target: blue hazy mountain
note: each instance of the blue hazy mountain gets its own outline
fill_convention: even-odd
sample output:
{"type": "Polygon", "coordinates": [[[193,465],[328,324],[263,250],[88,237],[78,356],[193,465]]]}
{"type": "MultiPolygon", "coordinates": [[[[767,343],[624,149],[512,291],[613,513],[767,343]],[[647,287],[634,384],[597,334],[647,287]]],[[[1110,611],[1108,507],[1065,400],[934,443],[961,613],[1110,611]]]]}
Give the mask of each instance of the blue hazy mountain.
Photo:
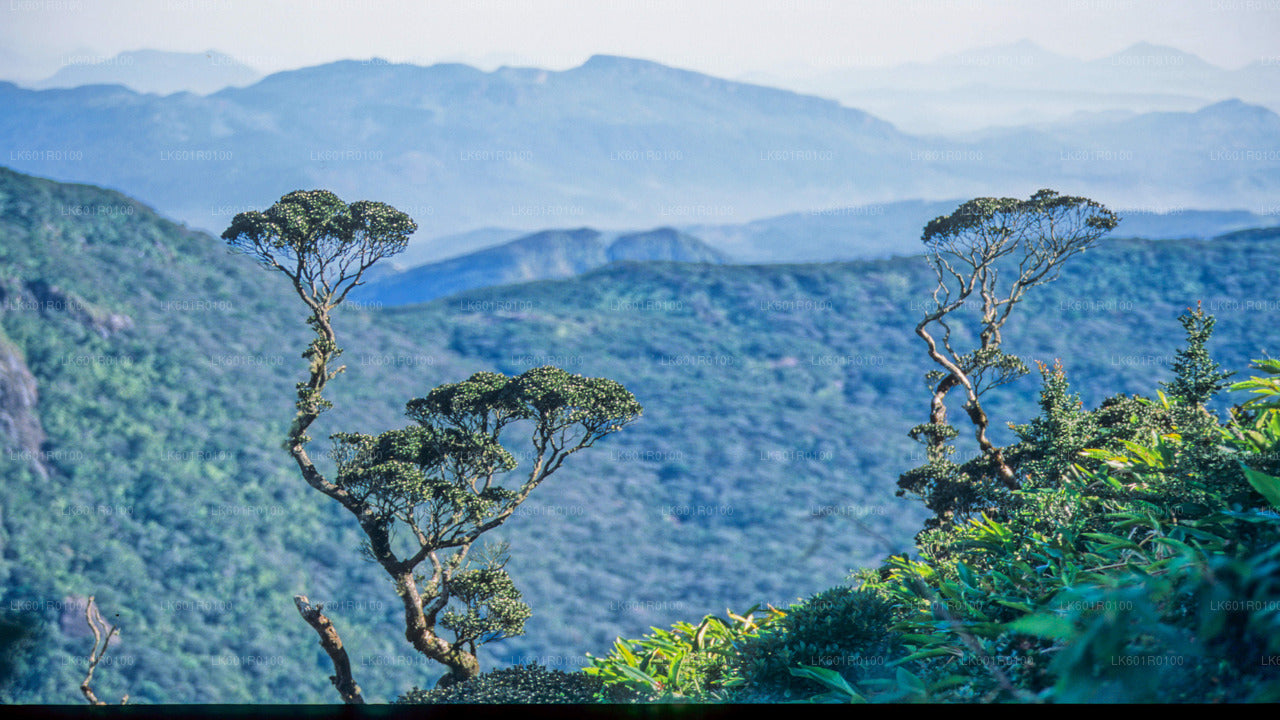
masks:
{"type": "MultiPolygon", "coordinates": [[[[686,225],[679,228],[735,263],[829,262],[877,258],[920,253],[919,239],[924,225],[936,217],[952,213],[964,200],[957,199],[941,201],[906,201],[791,213],[740,223],[686,225]]],[[[1206,239],[1248,228],[1262,228],[1280,225],[1280,207],[1264,215],[1243,210],[1200,210],[1169,206],[1145,208],[1115,208],[1122,220],[1114,232],[1115,236],[1151,239],[1206,239]]],[[[413,245],[384,269],[383,274],[466,255],[505,243],[528,234],[518,229],[492,227],[423,241],[413,245]]]]}
{"type": "Polygon", "coordinates": [[[451,258],[503,244],[529,233],[521,230],[501,227],[484,227],[463,232],[430,238],[430,240],[420,239],[410,244],[403,253],[392,259],[399,270],[451,258]]]}
{"type": "Polygon", "coordinates": [[[120,53],[112,57],[66,55],[63,59],[63,66],[51,76],[35,84],[38,89],[71,88],[89,85],[122,85],[138,92],[166,95],[183,91],[206,95],[227,87],[249,85],[262,77],[256,70],[226,54],[212,50],[192,53],[151,50],[139,50],[120,53]]]}
{"type": "Polygon", "coordinates": [[[365,198],[390,202],[418,220],[422,239],[494,226],[530,232],[549,227],[643,227],[741,223],[786,213],[927,198],[1027,195],[1042,187],[1092,197],[1113,207],[1268,208],[1280,191],[1280,118],[1266,108],[1241,102],[1222,102],[1193,112],[1163,112],[1121,117],[1092,115],[1075,122],[995,130],[962,139],[912,136],[869,114],[822,98],[711,77],[640,60],[598,55],[577,68],[556,72],[530,68],[503,68],[487,73],[465,65],[416,66],[375,61],[345,61],[271,75],[248,87],[226,89],[205,97],[183,93],[160,98],[113,85],[37,91],[0,83],[0,141],[13,168],[68,181],[92,182],[141,196],[190,225],[220,232],[240,210],[262,208],[294,189],[325,187],[349,201],[365,198]]]}
{"type": "Polygon", "coordinates": [[[354,300],[365,304],[391,306],[418,303],[472,289],[539,280],[569,278],[616,261],[656,261],[721,264],[729,261],[729,257],[691,236],[668,227],[611,237],[591,228],[542,231],[492,248],[378,277],[353,293],[354,300]]]}
{"type": "MultiPolygon", "coordinates": [[[[907,201],[786,214],[739,224],[695,225],[681,228],[742,263],[832,262],[916,254],[921,252],[920,237],[924,226],[934,218],[954,212],[963,199],[946,201],[907,201]]],[[[1242,229],[1280,225],[1280,211],[1262,215],[1242,210],[1230,211],[1198,210],[1168,206],[1156,206],[1149,208],[1114,208],[1122,218],[1114,236],[1153,239],[1207,239],[1242,229]]]]}
{"type": "MultiPolygon", "coordinates": [[[[701,263],[753,263],[836,262],[919,254],[921,229],[933,218],[953,212],[962,200],[912,201],[787,214],[740,224],[702,225],[627,233],[604,233],[591,229],[549,230],[527,235],[513,229],[489,228],[455,236],[420,244],[420,252],[430,249],[437,254],[481,244],[482,249],[407,268],[409,262],[402,256],[369,277],[368,284],[353,294],[353,300],[371,305],[392,306],[418,303],[467,290],[529,281],[572,277],[614,261],[667,261],[701,263]]],[[[1280,225],[1280,214],[1265,216],[1243,211],[1211,211],[1170,208],[1162,212],[1118,209],[1121,219],[1114,236],[1162,240],[1212,238],[1239,230],[1280,225]]]]}

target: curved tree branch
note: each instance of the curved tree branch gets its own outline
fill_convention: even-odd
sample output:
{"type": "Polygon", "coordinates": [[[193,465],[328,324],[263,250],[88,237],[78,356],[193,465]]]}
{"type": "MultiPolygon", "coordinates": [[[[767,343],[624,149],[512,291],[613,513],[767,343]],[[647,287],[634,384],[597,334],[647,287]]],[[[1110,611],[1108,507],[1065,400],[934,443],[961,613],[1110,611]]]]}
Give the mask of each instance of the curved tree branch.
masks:
{"type": "Polygon", "coordinates": [[[352,675],[349,658],[335,627],[329,619],[322,613],[323,605],[319,604],[313,606],[305,595],[299,595],[294,598],[298,611],[303,618],[319,635],[319,643],[333,662],[335,673],[330,680],[346,704],[364,704],[365,700],[359,687],[352,675]]]}

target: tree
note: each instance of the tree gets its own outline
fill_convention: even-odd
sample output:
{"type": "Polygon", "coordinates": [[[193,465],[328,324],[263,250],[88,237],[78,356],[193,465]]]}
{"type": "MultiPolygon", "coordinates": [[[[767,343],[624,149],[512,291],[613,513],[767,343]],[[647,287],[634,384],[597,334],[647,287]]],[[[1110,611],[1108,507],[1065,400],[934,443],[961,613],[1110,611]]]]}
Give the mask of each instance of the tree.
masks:
{"type": "Polygon", "coordinates": [[[929,358],[940,367],[925,375],[931,392],[929,423],[914,427],[910,435],[928,447],[928,464],[901,477],[899,495],[908,490],[922,496],[940,520],[965,511],[982,497],[948,458],[955,449],[947,444],[959,433],[948,422],[947,397],[956,388],[964,393],[964,410],[971,423],[982,457],[1000,485],[1009,490],[1018,487],[1016,476],[1003,454],[987,437],[990,421],[980,399],[990,389],[1013,381],[1029,372],[1023,360],[1002,351],[1002,330],[1012,311],[1030,288],[1056,280],[1066,259],[1086,250],[1118,223],[1118,216],[1095,201],[1042,189],[1025,201],[1012,198],[979,198],[963,203],[952,215],[938,217],[925,226],[922,238],[938,282],[932,293],[933,307],[927,310],[914,330],[926,345],[929,358]],[[957,313],[968,304],[975,308],[977,346],[962,352],[953,345],[953,323],[959,322],[957,313]]]}
{"type": "Polygon", "coordinates": [[[1227,381],[1233,373],[1222,372],[1205,347],[1212,334],[1216,319],[1204,313],[1199,302],[1195,310],[1188,309],[1179,319],[1187,335],[1187,348],[1178,350],[1172,366],[1175,376],[1173,381],[1161,384],[1169,394],[1194,407],[1201,407],[1211,398],[1228,385],[1227,381]]]}
{"type": "MultiPolygon", "coordinates": [[[[340,353],[330,314],[376,261],[402,251],[417,225],[406,215],[383,203],[357,202],[348,206],[328,190],[290,192],[265,212],[240,213],[222,236],[232,247],[255,257],[265,267],[285,274],[311,313],[307,321],[317,335],[302,356],[309,360],[309,378],[297,386],[297,412],[285,444],[307,483],[354,514],[365,536],[363,551],[391,577],[404,609],[405,637],[418,652],[448,668],[439,685],[446,686],[478,675],[477,645],[521,633],[529,611],[505,571],[505,547],[483,553],[477,565],[467,555],[482,534],[502,525],[525,499],[571,455],[636,419],[643,410],[632,394],[613,380],[576,376],[554,367],[538,367],[513,378],[493,372],[478,372],[465,381],[442,386],[406,405],[414,425],[373,436],[350,433],[333,434],[337,473],[331,481],[317,469],[306,451],[309,427],[331,404],[321,395],[325,385],[344,369],[331,367],[340,353]],[[502,479],[518,465],[499,440],[502,431],[517,428],[527,430],[533,446],[532,468],[520,484],[507,488],[502,479]]],[[[364,702],[337,631],[317,606],[301,596],[294,599],[302,616],[316,630],[335,667],[334,685],[347,703],[364,702]]]]}

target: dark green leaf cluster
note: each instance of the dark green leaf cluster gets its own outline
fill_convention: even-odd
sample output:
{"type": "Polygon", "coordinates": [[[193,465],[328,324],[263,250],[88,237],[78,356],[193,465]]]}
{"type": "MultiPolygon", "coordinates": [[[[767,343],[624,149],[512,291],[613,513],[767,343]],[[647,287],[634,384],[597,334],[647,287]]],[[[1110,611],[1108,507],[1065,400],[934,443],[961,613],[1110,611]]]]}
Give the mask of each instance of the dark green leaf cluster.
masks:
{"type": "Polygon", "coordinates": [[[1172,365],[1175,379],[1162,385],[1169,395],[1193,406],[1202,406],[1227,385],[1227,380],[1232,373],[1222,372],[1217,364],[1210,356],[1205,346],[1212,334],[1216,320],[1198,307],[1195,311],[1190,310],[1178,318],[1187,335],[1187,346],[1178,351],[1172,365]]]}
{"type": "MultiPolygon", "coordinates": [[[[974,232],[992,230],[991,235],[1016,243],[1027,238],[1032,230],[1046,229],[1050,223],[1070,214],[1081,217],[1080,229],[1092,237],[1115,228],[1120,218],[1100,204],[1087,198],[1061,195],[1051,190],[1042,189],[1028,199],[982,197],[965,202],[951,215],[938,217],[926,224],[921,241],[931,248],[953,247],[964,237],[974,232]]],[[[987,246],[994,253],[1002,247],[1003,242],[987,246]]]]}
{"type": "Polygon", "coordinates": [[[411,401],[407,406],[407,415],[423,424],[442,423],[479,432],[491,432],[515,420],[534,420],[550,434],[558,434],[574,425],[580,425],[588,436],[598,437],[618,429],[638,417],[643,410],[633,395],[617,382],[603,378],[588,378],[551,366],[532,368],[513,379],[494,372],[477,373],[464,382],[440,386],[423,398],[411,401]]]}
{"type": "Polygon", "coordinates": [[[250,211],[237,214],[222,236],[230,247],[254,258],[265,268],[279,271],[289,277],[297,292],[313,311],[311,321],[326,320],[328,310],[342,302],[353,287],[360,284],[363,274],[379,260],[402,252],[418,226],[409,216],[385,203],[361,200],[348,205],[327,189],[290,192],[265,211],[250,211]]]}
{"type": "Polygon", "coordinates": [[[804,665],[834,670],[852,684],[893,675],[889,665],[904,656],[899,636],[890,630],[895,620],[892,604],[873,592],[847,587],[836,587],[820,593],[786,610],[784,617],[740,643],[739,672],[744,679],[736,699],[746,701],[773,701],[801,696],[819,689],[813,681],[794,676],[789,669],[804,665]]]}
{"type": "Polygon", "coordinates": [[[532,615],[529,606],[521,601],[522,596],[505,570],[499,567],[480,567],[460,571],[449,580],[449,588],[453,596],[465,606],[465,612],[446,611],[441,619],[440,626],[455,633],[458,643],[464,643],[474,652],[475,646],[508,637],[518,636],[524,632],[524,623],[532,615]]]}
{"type": "Polygon", "coordinates": [[[415,687],[396,701],[402,704],[593,704],[602,688],[601,679],[578,672],[570,673],[550,669],[537,664],[492,670],[469,681],[442,688],[423,690],[415,687]]]}
{"type": "Polygon", "coordinates": [[[470,433],[460,428],[425,425],[389,431],[376,436],[348,433],[334,434],[335,458],[338,464],[337,484],[361,500],[379,506],[385,518],[412,511],[422,504],[429,504],[443,514],[460,513],[463,518],[474,522],[486,517],[495,506],[510,499],[510,492],[496,486],[477,487],[476,482],[516,468],[516,461],[497,440],[496,434],[470,433]]]}
{"type": "Polygon", "coordinates": [[[467,526],[482,523],[513,509],[532,487],[557,468],[567,454],[586,447],[638,417],[643,410],[633,395],[617,382],[603,378],[588,378],[546,365],[513,377],[491,372],[476,373],[464,382],[445,384],[406,404],[406,415],[419,424],[373,436],[346,432],[333,435],[339,471],[337,483],[363,500],[376,504],[387,518],[418,513],[431,540],[448,544],[465,535],[467,526]],[[502,431],[518,421],[532,421],[536,461],[527,480],[515,489],[501,486],[501,476],[517,467],[517,461],[501,443],[502,431]]]}
{"type": "Polygon", "coordinates": [[[337,257],[349,249],[367,244],[380,255],[390,255],[403,250],[417,225],[409,216],[382,202],[360,201],[348,205],[328,190],[291,191],[265,211],[250,211],[237,214],[222,236],[230,245],[257,258],[269,267],[279,259],[297,263],[299,258],[315,257],[326,259],[337,257]]]}
{"type": "Polygon", "coordinates": [[[1100,446],[1099,420],[1098,415],[1082,411],[1083,404],[1078,395],[1070,392],[1065,372],[1059,362],[1052,369],[1042,364],[1039,368],[1043,379],[1039,400],[1041,414],[1027,424],[1013,426],[1020,442],[1010,450],[1010,460],[1029,478],[1049,478],[1053,482],[1059,481],[1079,459],[1079,453],[1087,448],[1100,446]]]}

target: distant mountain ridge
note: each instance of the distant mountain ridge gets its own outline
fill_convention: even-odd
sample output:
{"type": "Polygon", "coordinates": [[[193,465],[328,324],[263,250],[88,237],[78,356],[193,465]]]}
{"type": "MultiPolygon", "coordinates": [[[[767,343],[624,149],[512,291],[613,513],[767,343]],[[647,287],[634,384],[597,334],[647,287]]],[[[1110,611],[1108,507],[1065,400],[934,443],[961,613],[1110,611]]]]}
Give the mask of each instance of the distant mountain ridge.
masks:
{"type": "Polygon", "coordinates": [[[273,74],[248,87],[225,89],[206,97],[184,93],[159,98],[110,85],[35,92],[0,82],[0,145],[14,169],[63,180],[101,184],[140,197],[193,226],[221,233],[237,211],[264,208],[292,189],[324,187],[347,200],[376,199],[405,210],[419,222],[421,236],[443,236],[479,227],[511,227],[529,233],[549,226],[642,227],[737,223],[818,208],[988,195],[1026,196],[1043,187],[1094,198],[1112,207],[1262,208],[1280,196],[1280,125],[1274,112],[1255,105],[1230,101],[1187,112],[1091,117],[1073,123],[995,130],[962,139],[911,135],[866,112],[823,98],[717,78],[644,60],[598,55],[573,69],[502,68],[487,73],[465,65],[413,66],[375,60],[345,61],[273,74]]]}
{"type": "Polygon", "coordinates": [[[391,306],[420,303],[467,290],[531,281],[568,278],[617,261],[659,261],[720,264],[730,262],[729,256],[712,248],[696,238],[669,227],[611,236],[590,228],[566,230],[547,230],[522,237],[492,248],[378,277],[352,293],[352,300],[365,304],[391,306]]]}
{"type": "Polygon", "coordinates": [[[215,51],[187,53],[143,49],[119,53],[111,57],[67,55],[62,68],[46,79],[33,85],[39,89],[72,88],[90,85],[122,85],[138,92],[166,95],[181,92],[208,94],[232,86],[246,86],[262,78],[257,71],[227,54],[215,51]]]}
{"type": "MultiPolygon", "coordinates": [[[[931,219],[953,212],[963,200],[933,202],[911,201],[782,215],[741,224],[687,226],[679,229],[667,227],[642,232],[604,233],[587,227],[574,230],[546,230],[526,235],[510,229],[487,228],[459,238],[494,241],[491,246],[407,268],[389,265],[368,278],[366,285],[353,292],[353,300],[382,307],[419,303],[464,291],[530,281],[570,278],[615,261],[772,264],[804,262],[840,262],[920,254],[920,232],[931,219]]],[[[1121,220],[1113,236],[1158,240],[1207,239],[1238,231],[1280,225],[1280,212],[1266,216],[1244,211],[1210,211],[1170,208],[1162,212],[1117,208],[1121,220]]]]}
{"type": "MultiPolygon", "coordinates": [[[[678,230],[699,239],[704,245],[724,254],[728,263],[760,263],[835,262],[920,254],[919,238],[923,228],[933,218],[953,212],[964,200],[956,199],[940,201],[911,201],[825,209],[775,216],[743,223],[683,225],[678,230]]],[[[1198,210],[1178,207],[1138,208],[1112,207],[1122,218],[1113,236],[1159,240],[1207,239],[1241,230],[1280,226],[1280,207],[1265,215],[1241,210],[1198,210]]],[[[526,234],[511,228],[485,228],[470,232],[422,242],[396,258],[403,266],[426,265],[408,260],[428,254],[435,258],[451,259],[503,244],[526,234]]]]}
{"type": "Polygon", "coordinates": [[[1280,112],[1280,64],[1262,58],[1238,70],[1214,66],[1194,54],[1171,47],[1140,42],[1098,59],[1085,60],[1052,52],[1026,39],[1013,43],[977,48],[944,56],[934,61],[810,71],[789,75],[760,73],[744,77],[748,80],[823,95],[869,111],[910,132],[934,133],[1060,121],[1077,112],[1188,112],[1224,99],[1239,98],[1280,112]]]}
{"type": "MultiPolygon", "coordinates": [[[[840,207],[776,216],[739,224],[712,224],[684,226],[683,230],[701,238],[709,245],[744,263],[828,262],[869,259],[921,253],[920,236],[925,225],[934,218],[954,212],[964,199],[945,201],[926,201],[918,200],[850,207],[840,207]]],[[[1280,225],[1280,207],[1266,215],[1241,210],[1231,211],[1199,210],[1167,206],[1149,209],[1112,208],[1122,218],[1112,236],[1160,240],[1183,239],[1207,239],[1234,231],[1280,225]]]]}

